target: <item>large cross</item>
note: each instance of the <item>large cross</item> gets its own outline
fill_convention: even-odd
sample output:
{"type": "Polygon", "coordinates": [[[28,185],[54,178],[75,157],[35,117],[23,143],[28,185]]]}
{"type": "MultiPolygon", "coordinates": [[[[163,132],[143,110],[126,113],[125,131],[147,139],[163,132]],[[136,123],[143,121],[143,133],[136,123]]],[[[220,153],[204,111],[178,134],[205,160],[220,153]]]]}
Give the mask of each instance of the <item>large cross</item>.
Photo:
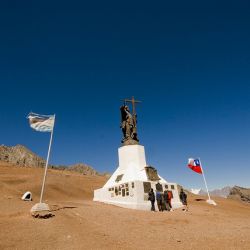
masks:
{"type": "Polygon", "coordinates": [[[125,104],[128,102],[132,103],[133,113],[134,117],[136,115],[135,104],[140,103],[141,103],[141,101],[135,100],[133,95],[131,100],[127,99],[124,99],[125,104]]]}

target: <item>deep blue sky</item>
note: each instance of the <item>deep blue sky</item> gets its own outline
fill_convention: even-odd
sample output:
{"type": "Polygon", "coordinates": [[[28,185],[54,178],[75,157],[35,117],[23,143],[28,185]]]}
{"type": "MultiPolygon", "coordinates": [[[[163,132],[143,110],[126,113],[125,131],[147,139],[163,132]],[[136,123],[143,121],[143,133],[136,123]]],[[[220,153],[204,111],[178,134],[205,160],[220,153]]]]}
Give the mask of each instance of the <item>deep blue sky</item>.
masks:
{"type": "Polygon", "coordinates": [[[0,4],[0,107],[1,129],[0,143],[7,145],[23,144],[41,156],[46,156],[49,139],[49,134],[39,133],[31,130],[25,117],[31,111],[44,114],[56,114],[55,138],[52,148],[51,164],[72,164],[78,162],[85,162],[100,171],[112,172],[116,169],[118,160],[117,153],[121,137],[119,107],[123,98],[134,96],[144,102],[138,106],[138,132],[141,144],[145,146],[147,163],[156,167],[161,176],[190,188],[204,187],[202,177],[187,168],[186,164],[189,157],[201,157],[209,188],[221,187],[235,184],[250,187],[250,26],[250,1],[177,1],[146,2],[94,1],[90,4],[82,1],[11,1],[0,4]]]}

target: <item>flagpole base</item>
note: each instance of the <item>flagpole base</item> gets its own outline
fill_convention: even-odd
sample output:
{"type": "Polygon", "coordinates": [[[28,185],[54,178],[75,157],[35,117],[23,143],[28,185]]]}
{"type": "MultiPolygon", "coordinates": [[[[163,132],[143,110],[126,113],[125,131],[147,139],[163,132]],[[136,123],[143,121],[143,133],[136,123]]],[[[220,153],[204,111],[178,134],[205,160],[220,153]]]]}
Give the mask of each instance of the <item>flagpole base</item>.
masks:
{"type": "Polygon", "coordinates": [[[31,209],[31,213],[34,212],[49,211],[50,211],[48,204],[44,203],[36,203],[31,209]]]}
{"type": "Polygon", "coordinates": [[[208,204],[216,206],[217,205],[215,201],[210,199],[206,200],[206,201],[208,204]]]}
{"type": "Polygon", "coordinates": [[[38,218],[49,218],[54,216],[50,211],[50,209],[48,205],[49,204],[43,203],[39,203],[35,204],[31,209],[30,212],[33,217],[38,218]]]}

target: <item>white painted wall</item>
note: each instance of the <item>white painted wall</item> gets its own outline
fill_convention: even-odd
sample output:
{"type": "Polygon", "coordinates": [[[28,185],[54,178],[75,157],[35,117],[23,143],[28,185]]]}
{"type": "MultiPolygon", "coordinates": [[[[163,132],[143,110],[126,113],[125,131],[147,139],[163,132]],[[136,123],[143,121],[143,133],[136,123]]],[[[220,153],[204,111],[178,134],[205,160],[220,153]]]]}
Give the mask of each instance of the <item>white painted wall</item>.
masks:
{"type": "MultiPolygon", "coordinates": [[[[138,145],[130,145],[128,146],[123,146],[118,149],[119,166],[104,186],[103,188],[94,191],[94,201],[105,202],[103,203],[112,204],[123,207],[142,210],[150,210],[152,204],[147,199],[148,195],[144,193],[144,189],[143,182],[151,182],[151,187],[155,190],[155,185],[159,182],[148,181],[145,169],[147,165],[146,160],[144,146],[138,145]],[[110,188],[118,187],[127,183],[129,187],[129,195],[124,197],[121,195],[115,195],[113,191],[109,191],[110,188]],[[123,174],[122,178],[118,183],[116,181],[117,176],[123,174]],[[134,184],[134,188],[132,188],[132,181],[134,184]]],[[[174,184],[174,190],[172,190],[174,198],[173,197],[172,204],[173,208],[181,207],[182,205],[179,199],[179,196],[177,188],[177,184],[173,183],[168,183],[166,180],[159,176],[160,178],[159,183],[170,186],[174,184]]],[[[157,207],[156,203],[154,207],[157,207]]]]}

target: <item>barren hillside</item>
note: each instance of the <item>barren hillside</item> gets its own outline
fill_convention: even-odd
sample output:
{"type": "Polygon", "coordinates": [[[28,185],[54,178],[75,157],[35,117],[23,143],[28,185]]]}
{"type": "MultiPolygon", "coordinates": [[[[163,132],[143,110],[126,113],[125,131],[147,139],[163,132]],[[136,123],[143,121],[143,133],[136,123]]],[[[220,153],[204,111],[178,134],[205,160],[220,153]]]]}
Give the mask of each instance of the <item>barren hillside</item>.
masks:
{"type": "Polygon", "coordinates": [[[44,198],[51,208],[55,216],[49,219],[34,219],[29,213],[31,207],[38,202],[43,172],[43,168],[21,168],[4,163],[0,163],[0,249],[86,249],[200,249],[249,249],[250,241],[250,208],[249,204],[237,201],[220,198],[216,199],[217,207],[209,205],[200,197],[193,195],[189,195],[189,212],[185,213],[180,210],[172,212],[162,212],[138,211],[92,202],[93,190],[103,185],[107,179],[102,176],[88,176],[61,170],[49,170],[44,198]],[[28,190],[32,192],[34,197],[33,202],[25,202],[20,199],[22,194],[28,190]]]}

